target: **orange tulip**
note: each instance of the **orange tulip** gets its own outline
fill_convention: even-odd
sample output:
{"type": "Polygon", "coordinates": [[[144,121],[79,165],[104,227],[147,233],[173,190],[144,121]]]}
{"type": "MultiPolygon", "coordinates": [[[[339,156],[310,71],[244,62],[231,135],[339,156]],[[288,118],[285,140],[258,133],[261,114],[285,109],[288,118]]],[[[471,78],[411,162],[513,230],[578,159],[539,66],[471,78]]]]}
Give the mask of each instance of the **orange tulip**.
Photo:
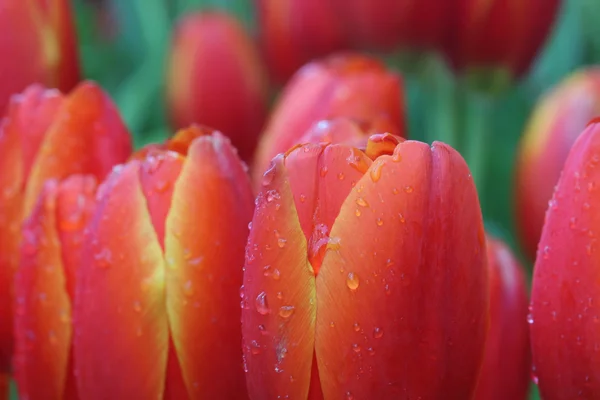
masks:
{"type": "Polygon", "coordinates": [[[448,13],[450,20],[450,28],[445,36],[446,42],[443,49],[448,60],[453,68],[460,73],[504,84],[520,77],[527,72],[548,36],[562,4],[562,0],[491,0],[487,1],[471,0],[454,0],[448,13]]]}
{"type": "Polygon", "coordinates": [[[261,45],[271,73],[278,82],[282,83],[286,81],[304,64],[316,58],[325,56],[333,52],[346,49],[346,42],[337,10],[326,0],[255,0],[261,45]]]}
{"type": "Polygon", "coordinates": [[[600,120],[596,119],[581,134],[570,151],[547,212],[536,260],[532,290],[531,312],[529,317],[534,370],[542,398],[546,400],[595,399],[600,391],[600,317],[598,312],[600,272],[600,251],[598,237],[600,226],[600,212],[597,206],[600,193],[600,120]]]}
{"type": "Polygon", "coordinates": [[[474,398],[478,400],[524,400],[528,398],[531,364],[529,334],[529,327],[527,323],[528,303],[527,283],[522,268],[507,246],[499,240],[488,238],[487,246],[490,280],[490,328],[486,344],[485,357],[477,390],[474,398]]]}
{"type": "Polygon", "coordinates": [[[76,275],[83,256],[83,233],[95,207],[96,179],[92,176],[74,175],[58,184],[55,180],[48,182],[31,215],[24,223],[20,264],[15,283],[16,310],[15,319],[15,377],[18,384],[19,395],[23,398],[40,399],[78,399],[71,351],[72,335],[71,317],[76,275]]]}
{"type": "Polygon", "coordinates": [[[130,137],[113,103],[101,89],[92,83],[82,83],[66,97],[55,90],[46,90],[39,86],[31,86],[20,95],[13,97],[0,129],[0,227],[0,375],[7,373],[10,368],[13,345],[13,277],[19,262],[18,252],[20,237],[20,224],[31,212],[46,181],[50,179],[62,179],[77,173],[90,174],[101,180],[114,165],[125,160],[131,151],[130,137]]]}
{"type": "Polygon", "coordinates": [[[173,125],[178,129],[186,127],[195,122],[215,127],[228,136],[239,151],[242,160],[250,161],[266,117],[268,97],[268,86],[267,75],[255,45],[240,23],[227,14],[214,12],[188,14],[180,22],[174,34],[167,84],[167,94],[169,111],[173,125]]]}
{"type": "Polygon", "coordinates": [[[164,146],[152,146],[110,175],[99,189],[97,209],[92,218],[78,277],[74,308],[74,355],[79,390],[86,399],[242,399],[247,397],[242,363],[239,294],[248,224],[253,211],[253,196],[245,169],[228,140],[217,132],[208,137],[206,129],[192,128],[180,132],[164,146]]]}
{"type": "Polygon", "coordinates": [[[567,156],[571,147],[590,119],[600,114],[600,68],[588,68],[575,73],[543,97],[533,113],[521,142],[516,171],[516,201],[517,223],[523,246],[530,258],[534,259],[544,220],[545,213],[567,156]]]}
{"type": "Polygon", "coordinates": [[[284,152],[299,142],[313,124],[321,120],[346,117],[367,125],[378,125],[381,120],[388,120],[387,126],[396,128],[389,133],[400,135],[404,135],[404,108],[401,81],[399,76],[387,70],[384,65],[375,59],[356,54],[343,54],[332,56],[305,66],[297,73],[287,86],[277,103],[259,143],[253,166],[254,183],[259,182],[271,159],[280,152],[284,152]]]}
{"type": "Polygon", "coordinates": [[[257,399],[285,398],[304,399],[367,399],[428,398],[469,399],[474,392],[482,361],[488,325],[488,281],[483,224],[475,187],[465,162],[456,151],[443,143],[425,144],[385,134],[372,136],[363,150],[342,144],[301,144],[276,157],[264,175],[248,240],[242,299],[242,322],[244,359],[250,397],[257,399]]]}
{"type": "Polygon", "coordinates": [[[12,94],[23,91],[30,84],[39,83],[65,91],[71,90],[79,80],[79,70],[75,32],[71,17],[70,2],[66,0],[4,0],[0,9],[0,24],[4,39],[0,41],[0,54],[3,54],[3,61],[0,65],[0,114],[4,112],[12,94]]]}

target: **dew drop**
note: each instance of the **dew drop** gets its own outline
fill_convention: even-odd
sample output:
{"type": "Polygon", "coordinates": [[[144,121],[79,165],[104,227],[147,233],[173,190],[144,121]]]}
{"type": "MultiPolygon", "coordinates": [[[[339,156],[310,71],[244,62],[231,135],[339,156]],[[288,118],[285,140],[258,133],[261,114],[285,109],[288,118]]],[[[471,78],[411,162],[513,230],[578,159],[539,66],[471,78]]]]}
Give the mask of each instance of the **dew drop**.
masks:
{"type": "Polygon", "coordinates": [[[279,312],[279,316],[285,319],[289,318],[294,312],[295,308],[294,306],[288,305],[284,305],[286,306],[281,306],[279,312]]]}
{"type": "Polygon", "coordinates": [[[339,180],[344,180],[345,176],[343,172],[340,172],[337,176],[339,180]]]}
{"type": "Polygon", "coordinates": [[[413,192],[413,190],[412,186],[406,186],[404,189],[405,193],[409,194],[413,192]]]}
{"type": "Polygon", "coordinates": [[[264,291],[260,293],[259,293],[255,301],[256,310],[262,315],[267,315],[270,311],[269,307],[268,306],[267,296],[265,292],[264,291]]]}
{"type": "Polygon", "coordinates": [[[383,161],[379,160],[372,164],[370,171],[370,176],[371,180],[375,183],[379,181],[381,177],[381,175],[382,169],[384,165],[383,161]]]}
{"type": "Polygon", "coordinates": [[[328,168],[327,166],[323,166],[320,170],[320,175],[321,177],[325,177],[326,176],[328,172],[328,168]]]}
{"type": "Polygon", "coordinates": [[[306,196],[302,194],[300,194],[299,199],[301,203],[304,203],[306,200],[306,196]]]}
{"type": "Polygon", "coordinates": [[[349,289],[353,291],[357,290],[357,289],[359,285],[359,280],[358,275],[352,272],[348,272],[346,283],[349,289]]]}
{"type": "Polygon", "coordinates": [[[352,345],[352,349],[355,353],[359,353],[361,352],[361,348],[359,344],[355,343],[353,344],[352,345]]]}
{"type": "Polygon", "coordinates": [[[281,274],[279,270],[278,269],[274,269],[272,272],[272,278],[275,280],[279,280],[281,276],[281,274]]]}
{"type": "Polygon", "coordinates": [[[334,321],[330,321],[330,325],[329,323],[330,328],[334,328],[335,326],[335,325],[334,321]]]}
{"type": "Polygon", "coordinates": [[[355,332],[359,332],[361,328],[360,329],[360,324],[357,322],[356,321],[353,325],[353,328],[355,332]]]}
{"type": "Polygon", "coordinates": [[[260,352],[261,352],[259,343],[255,340],[254,339],[251,343],[250,350],[251,350],[251,354],[256,355],[260,354],[260,352]]]}
{"type": "Polygon", "coordinates": [[[382,226],[383,224],[383,220],[381,218],[377,218],[376,222],[377,226],[382,226]]]}
{"type": "Polygon", "coordinates": [[[383,335],[383,329],[379,327],[375,327],[373,333],[373,337],[377,339],[381,338],[383,335]]]}
{"type": "Polygon", "coordinates": [[[363,198],[362,197],[358,197],[356,200],[356,204],[362,207],[368,207],[369,205],[367,201],[363,198]]]}
{"type": "Polygon", "coordinates": [[[189,281],[186,281],[183,287],[183,291],[186,296],[189,297],[193,296],[194,292],[193,284],[191,280],[187,280],[189,281]]]}
{"type": "Polygon", "coordinates": [[[358,209],[356,209],[355,214],[358,218],[359,217],[361,216],[361,211],[358,209]]]}
{"type": "Polygon", "coordinates": [[[277,243],[278,247],[281,248],[285,247],[287,240],[283,238],[279,237],[281,238],[278,238],[277,243]]]}
{"type": "Polygon", "coordinates": [[[133,306],[134,311],[138,313],[142,311],[142,309],[141,304],[139,300],[135,300],[137,301],[134,301],[133,306]]]}

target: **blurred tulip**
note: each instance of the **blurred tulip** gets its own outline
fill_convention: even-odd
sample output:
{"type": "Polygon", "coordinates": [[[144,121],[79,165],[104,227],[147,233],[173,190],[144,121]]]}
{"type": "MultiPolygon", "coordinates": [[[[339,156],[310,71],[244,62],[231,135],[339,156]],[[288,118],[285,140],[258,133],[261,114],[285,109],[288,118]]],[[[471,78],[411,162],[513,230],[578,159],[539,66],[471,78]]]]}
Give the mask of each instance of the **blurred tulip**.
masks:
{"type": "Polygon", "coordinates": [[[46,181],[50,179],[62,179],[77,173],[91,174],[101,180],[114,165],[124,161],[131,151],[130,137],[113,103],[99,87],[91,83],[82,83],[66,97],[55,90],[46,90],[36,85],[29,87],[23,94],[13,97],[0,127],[0,340],[0,375],[10,369],[13,341],[13,276],[19,263],[18,251],[20,238],[20,227],[22,220],[30,214],[46,181]]]}
{"type": "Polygon", "coordinates": [[[452,9],[448,12],[451,20],[444,47],[445,54],[452,67],[459,73],[466,75],[478,84],[495,89],[507,85],[527,72],[548,36],[561,6],[562,0],[491,0],[487,1],[469,0],[454,0],[452,9]]]}
{"type": "Polygon", "coordinates": [[[250,397],[256,399],[284,398],[305,399],[369,399],[428,398],[468,399],[473,394],[482,362],[488,323],[488,279],[483,224],[476,191],[464,160],[449,146],[437,142],[432,146],[384,134],[371,136],[364,150],[340,144],[304,144],[277,156],[264,176],[248,240],[242,297],[242,322],[244,358],[250,397]]]}
{"type": "Polygon", "coordinates": [[[600,68],[590,68],[576,72],[542,98],[533,113],[521,142],[516,171],[516,201],[517,223],[523,247],[530,258],[534,259],[544,220],[544,216],[568,154],[571,147],[588,122],[594,117],[600,114],[600,68]]]}
{"type": "Polygon", "coordinates": [[[83,230],[90,219],[95,206],[96,179],[92,176],[75,175],[59,183],[49,180],[31,215],[24,223],[20,263],[15,282],[16,311],[15,318],[15,374],[20,397],[27,399],[78,399],[71,353],[72,334],[71,313],[75,287],[75,278],[82,259],[83,230]]]}
{"type": "Polygon", "coordinates": [[[154,146],[144,153],[146,157],[136,157],[110,175],[99,189],[97,210],[92,219],[77,282],[74,315],[74,355],[79,389],[86,399],[242,399],[247,397],[242,361],[239,294],[248,224],[252,217],[253,199],[250,184],[244,167],[227,139],[217,132],[208,137],[206,129],[191,128],[180,132],[162,148],[154,146]]]}
{"type": "Polygon", "coordinates": [[[351,43],[369,49],[376,48],[386,50],[398,46],[410,49],[417,49],[424,50],[440,47],[443,36],[446,32],[444,28],[449,14],[453,11],[447,10],[452,1],[426,0],[393,0],[330,0],[335,6],[335,12],[344,23],[346,34],[351,43]]]}
{"type": "Polygon", "coordinates": [[[528,287],[522,268],[507,246],[500,241],[488,237],[487,245],[490,285],[490,328],[486,344],[486,352],[478,386],[474,400],[524,400],[528,398],[531,364],[529,334],[529,327],[527,323],[528,305],[528,287]]]}
{"type": "Polygon", "coordinates": [[[228,14],[213,12],[188,14],[179,24],[174,36],[167,83],[167,94],[169,111],[173,125],[178,129],[197,123],[208,125],[220,130],[230,138],[243,160],[250,161],[266,117],[268,97],[268,86],[267,75],[257,50],[241,24],[228,14]]]}
{"type": "Polygon", "coordinates": [[[0,42],[0,54],[4,55],[0,68],[0,114],[4,113],[10,97],[14,93],[21,92],[30,84],[39,83],[65,91],[71,90],[79,80],[79,70],[76,38],[71,16],[70,1],[66,0],[3,0],[0,9],[0,24],[2,31],[0,42]]]}
{"type": "Polygon", "coordinates": [[[576,399],[574,398],[595,399],[600,391],[600,318],[598,310],[600,302],[598,283],[600,279],[600,251],[598,237],[600,222],[600,211],[597,206],[600,194],[600,121],[595,120],[584,130],[571,149],[547,212],[535,264],[530,313],[528,320],[530,324],[535,379],[539,382],[540,396],[546,400],[576,399]]]}
{"type": "Polygon", "coordinates": [[[378,126],[386,121],[386,126],[395,128],[389,132],[398,135],[404,135],[404,108],[402,86],[400,77],[386,69],[384,65],[375,59],[356,54],[341,54],[331,56],[323,60],[311,63],[303,67],[288,84],[277,103],[259,143],[254,161],[253,170],[254,183],[259,182],[271,159],[280,152],[284,152],[299,142],[313,124],[321,120],[345,117],[370,126],[378,126]]]}
{"type": "Polygon", "coordinates": [[[255,0],[256,6],[261,45],[271,73],[279,83],[285,83],[302,65],[316,58],[325,56],[333,52],[346,49],[346,42],[337,10],[326,0],[255,0]]]}

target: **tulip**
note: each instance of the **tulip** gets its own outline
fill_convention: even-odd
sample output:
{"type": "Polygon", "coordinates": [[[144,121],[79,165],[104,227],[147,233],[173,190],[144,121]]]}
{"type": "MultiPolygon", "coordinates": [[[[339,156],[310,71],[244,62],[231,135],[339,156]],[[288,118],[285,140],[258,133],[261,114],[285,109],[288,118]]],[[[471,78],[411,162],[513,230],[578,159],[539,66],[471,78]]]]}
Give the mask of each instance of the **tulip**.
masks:
{"type": "Polygon", "coordinates": [[[333,52],[346,49],[346,42],[337,10],[326,0],[255,0],[256,6],[261,46],[271,73],[279,83],[284,83],[304,64],[316,58],[325,56],[333,52]]]}
{"type": "Polygon", "coordinates": [[[284,152],[299,142],[313,124],[321,120],[346,117],[368,125],[377,125],[376,120],[388,120],[387,126],[395,128],[389,132],[398,135],[404,134],[404,123],[402,90],[400,77],[386,69],[384,65],[375,59],[356,54],[339,54],[309,64],[298,71],[286,88],[277,103],[259,143],[253,166],[253,177],[255,183],[260,181],[262,174],[268,166],[271,159],[280,152],[284,152]]]}
{"type": "Polygon", "coordinates": [[[244,359],[250,398],[338,399],[471,398],[479,376],[488,324],[488,281],[483,224],[476,191],[465,162],[455,150],[440,142],[430,147],[422,142],[404,141],[389,134],[371,135],[364,150],[341,144],[303,144],[277,156],[263,177],[248,241],[242,296],[242,323],[244,359]]]}
{"type": "Polygon", "coordinates": [[[530,368],[531,364],[529,334],[529,328],[526,320],[528,312],[528,300],[527,283],[522,268],[507,246],[503,242],[488,237],[487,244],[490,286],[490,328],[487,339],[484,361],[476,394],[474,398],[478,400],[527,400],[530,380],[530,368]]]}
{"type": "Polygon", "coordinates": [[[68,91],[72,89],[79,80],[79,70],[76,38],[71,16],[70,4],[69,0],[4,0],[0,9],[0,24],[4,39],[0,41],[0,54],[4,55],[0,68],[0,114],[4,113],[11,95],[24,90],[29,84],[38,83],[68,91]]]}
{"type": "Polygon", "coordinates": [[[178,130],[196,122],[215,127],[228,136],[239,151],[242,159],[249,161],[253,153],[266,116],[268,97],[268,86],[267,75],[255,45],[240,23],[227,14],[215,12],[188,14],[179,22],[174,35],[167,82],[168,108],[172,123],[178,130]]]}
{"type": "Polygon", "coordinates": [[[92,83],[82,83],[66,97],[56,90],[46,90],[36,85],[29,87],[20,95],[13,97],[5,117],[0,126],[0,257],[0,375],[9,371],[13,346],[13,277],[19,262],[20,223],[31,212],[46,181],[50,179],[63,179],[73,174],[90,174],[101,180],[114,165],[125,160],[131,150],[130,137],[113,103],[101,89],[92,83]]]}
{"type": "Polygon", "coordinates": [[[546,210],[568,154],[571,147],[590,119],[600,114],[600,68],[588,68],[575,73],[545,95],[535,108],[521,141],[516,170],[516,201],[517,223],[522,244],[527,254],[534,259],[543,224],[546,210]]]}
{"type": "Polygon", "coordinates": [[[561,6],[562,0],[492,0],[483,2],[472,0],[455,0],[452,9],[448,12],[450,16],[449,29],[446,35],[446,42],[443,48],[446,57],[455,71],[468,76],[478,83],[481,78],[485,84],[504,85],[520,77],[527,72],[548,36],[561,6]]]}
{"type": "Polygon", "coordinates": [[[74,356],[79,391],[87,399],[245,399],[247,395],[242,363],[239,294],[248,224],[252,216],[253,196],[245,168],[227,139],[217,132],[209,136],[206,129],[195,127],[180,132],[164,146],[152,146],[112,173],[99,189],[97,209],[92,217],[77,280],[74,309],[74,356]]]}
{"type": "Polygon", "coordinates": [[[393,1],[383,0],[331,0],[335,6],[335,10],[343,21],[346,34],[351,43],[368,49],[375,48],[388,50],[399,45],[405,48],[421,50],[426,50],[438,47],[441,43],[443,36],[446,32],[444,28],[451,10],[447,10],[450,2],[434,0],[397,0],[393,1]]]}
{"type": "Polygon", "coordinates": [[[30,216],[23,225],[23,240],[20,253],[20,266],[16,275],[15,288],[16,305],[15,328],[15,374],[20,397],[35,399],[78,399],[71,352],[72,329],[71,318],[76,274],[82,259],[83,230],[90,219],[95,206],[96,179],[92,176],[73,175],[60,183],[53,181],[48,182],[30,216]]]}
{"type": "Polygon", "coordinates": [[[600,319],[598,315],[599,248],[597,232],[600,225],[600,213],[596,206],[600,191],[598,187],[600,179],[600,120],[593,120],[576,141],[569,154],[548,210],[539,245],[534,273],[529,320],[530,326],[535,380],[539,383],[540,395],[546,400],[572,399],[579,398],[594,399],[600,392],[600,319]]]}

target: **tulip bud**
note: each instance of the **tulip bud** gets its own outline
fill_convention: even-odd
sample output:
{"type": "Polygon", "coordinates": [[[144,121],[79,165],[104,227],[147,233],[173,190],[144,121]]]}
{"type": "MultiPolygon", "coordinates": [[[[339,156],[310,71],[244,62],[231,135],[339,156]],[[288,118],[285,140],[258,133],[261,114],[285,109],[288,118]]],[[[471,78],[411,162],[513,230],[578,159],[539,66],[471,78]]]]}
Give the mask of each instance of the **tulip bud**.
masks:
{"type": "Polygon", "coordinates": [[[253,166],[253,176],[255,185],[259,182],[271,159],[280,152],[284,152],[299,142],[312,125],[321,120],[343,117],[352,119],[362,124],[379,126],[377,120],[388,120],[386,126],[395,128],[390,133],[398,135],[404,135],[404,107],[401,81],[399,76],[387,70],[384,65],[375,59],[356,54],[332,55],[324,60],[314,62],[303,67],[288,84],[277,103],[259,143],[253,166]]]}
{"type": "Polygon", "coordinates": [[[71,17],[70,2],[66,0],[4,0],[0,9],[0,25],[5,39],[0,42],[0,54],[4,55],[0,68],[0,114],[5,111],[10,95],[22,91],[31,83],[39,83],[65,91],[71,90],[79,80],[79,70],[75,32],[71,17]]]}
{"type": "Polygon", "coordinates": [[[527,399],[529,388],[531,359],[530,354],[529,327],[526,319],[528,312],[528,302],[527,283],[522,268],[509,249],[502,241],[488,238],[487,245],[490,285],[490,328],[487,339],[484,361],[477,390],[474,399],[481,400],[523,400],[527,399]]]}
{"type": "Polygon", "coordinates": [[[78,399],[71,351],[72,335],[71,314],[76,274],[82,259],[83,232],[95,207],[96,179],[92,176],[74,175],[58,184],[55,180],[48,182],[30,216],[23,225],[23,240],[21,244],[20,263],[15,282],[16,311],[15,316],[15,374],[20,397],[35,399],[78,399]]]}
{"type": "Polygon", "coordinates": [[[258,399],[284,398],[367,399],[415,398],[432,399],[469,399],[474,392],[483,358],[488,322],[488,281],[483,224],[476,191],[466,163],[455,150],[440,142],[431,146],[385,134],[372,136],[363,150],[346,145],[325,143],[299,145],[274,158],[271,168],[264,175],[248,240],[242,297],[242,322],[244,359],[250,398],[258,399]]]}
{"type": "Polygon", "coordinates": [[[256,6],[261,45],[271,73],[279,83],[284,83],[304,64],[316,58],[325,56],[333,52],[346,49],[346,42],[337,11],[327,0],[255,0],[256,6]]]}
{"type": "Polygon", "coordinates": [[[501,89],[526,73],[535,59],[550,32],[561,5],[562,0],[492,0],[483,2],[471,0],[455,0],[452,8],[449,12],[451,20],[444,47],[444,52],[453,69],[459,73],[465,75],[475,84],[492,90],[501,89]]]}
{"type": "Polygon", "coordinates": [[[405,48],[426,50],[439,46],[445,32],[444,28],[447,17],[445,17],[453,11],[447,10],[450,1],[428,0],[396,0],[392,1],[384,0],[331,0],[335,6],[335,10],[344,22],[345,32],[352,44],[369,49],[374,48],[388,50],[399,45],[405,48]]]}
{"type": "Polygon", "coordinates": [[[528,319],[530,325],[535,379],[539,385],[541,397],[546,400],[554,400],[582,398],[593,399],[600,393],[600,317],[598,311],[598,283],[600,279],[600,251],[598,237],[600,222],[600,211],[597,207],[600,190],[600,123],[594,119],[577,139],[569,154],[548,209],[539,245],[534,272],[531,307],[528,319]]]}
{"type": "Polygon", "coordinates": [[[194,123],[199,123],[215,127],[228,136],[239,151],[242,160],[250,160],[253,153],[266,116],[268,96],[268,85],[266,72],[254,44],[240,23],[227,14],[214,12],[188,14],[178,25],[173,40],[169,71],[167,79],[167,95],[169,111],[173,125],[178,129],[186,127],[194,123]]]}
{"type": "Polygon", "coordinates": [[[246,171],[228,140],[217,132],[206,136],[208,130],[194,127],[179,133],[164,146],[154,146],[114,171],[98,189],[98,205],[91,221],[78,276],[74,309],[74,355],[79,389],[86,399],[246,399],[247,395],[242,363],[239,294],[248,224],[253,211],[253,197],[246,171]]]}
{"type": "Polygon", "coordinates": [[[521,141],[516,170],[516,200],[517,224],[524,249],[531,259],[534,259],[544,220],[544,216],[568,154],[571,147],[590,119],[600,114],[600,68],[588,68],[575,73],[543,97],[534,110],[521,141]]]}
{"type": "Polygon", "coordinates": [[[46,90],[36,85],[29,87],[23,94],[13,97],[0,127],[0,333],[0,375],[9,371],[13,345],[13,277],[19,262],[18,252],[20,239],[20,227],[22,220],[30,214],[46,181],[50,179],[63,179],[73,174],[90,174],[101,180],[114,165],[125,160],[131,151],[130,137],[113,103],[99,87],[91,83],[82,83],[66,97],[55,90],[46,90]]]}

